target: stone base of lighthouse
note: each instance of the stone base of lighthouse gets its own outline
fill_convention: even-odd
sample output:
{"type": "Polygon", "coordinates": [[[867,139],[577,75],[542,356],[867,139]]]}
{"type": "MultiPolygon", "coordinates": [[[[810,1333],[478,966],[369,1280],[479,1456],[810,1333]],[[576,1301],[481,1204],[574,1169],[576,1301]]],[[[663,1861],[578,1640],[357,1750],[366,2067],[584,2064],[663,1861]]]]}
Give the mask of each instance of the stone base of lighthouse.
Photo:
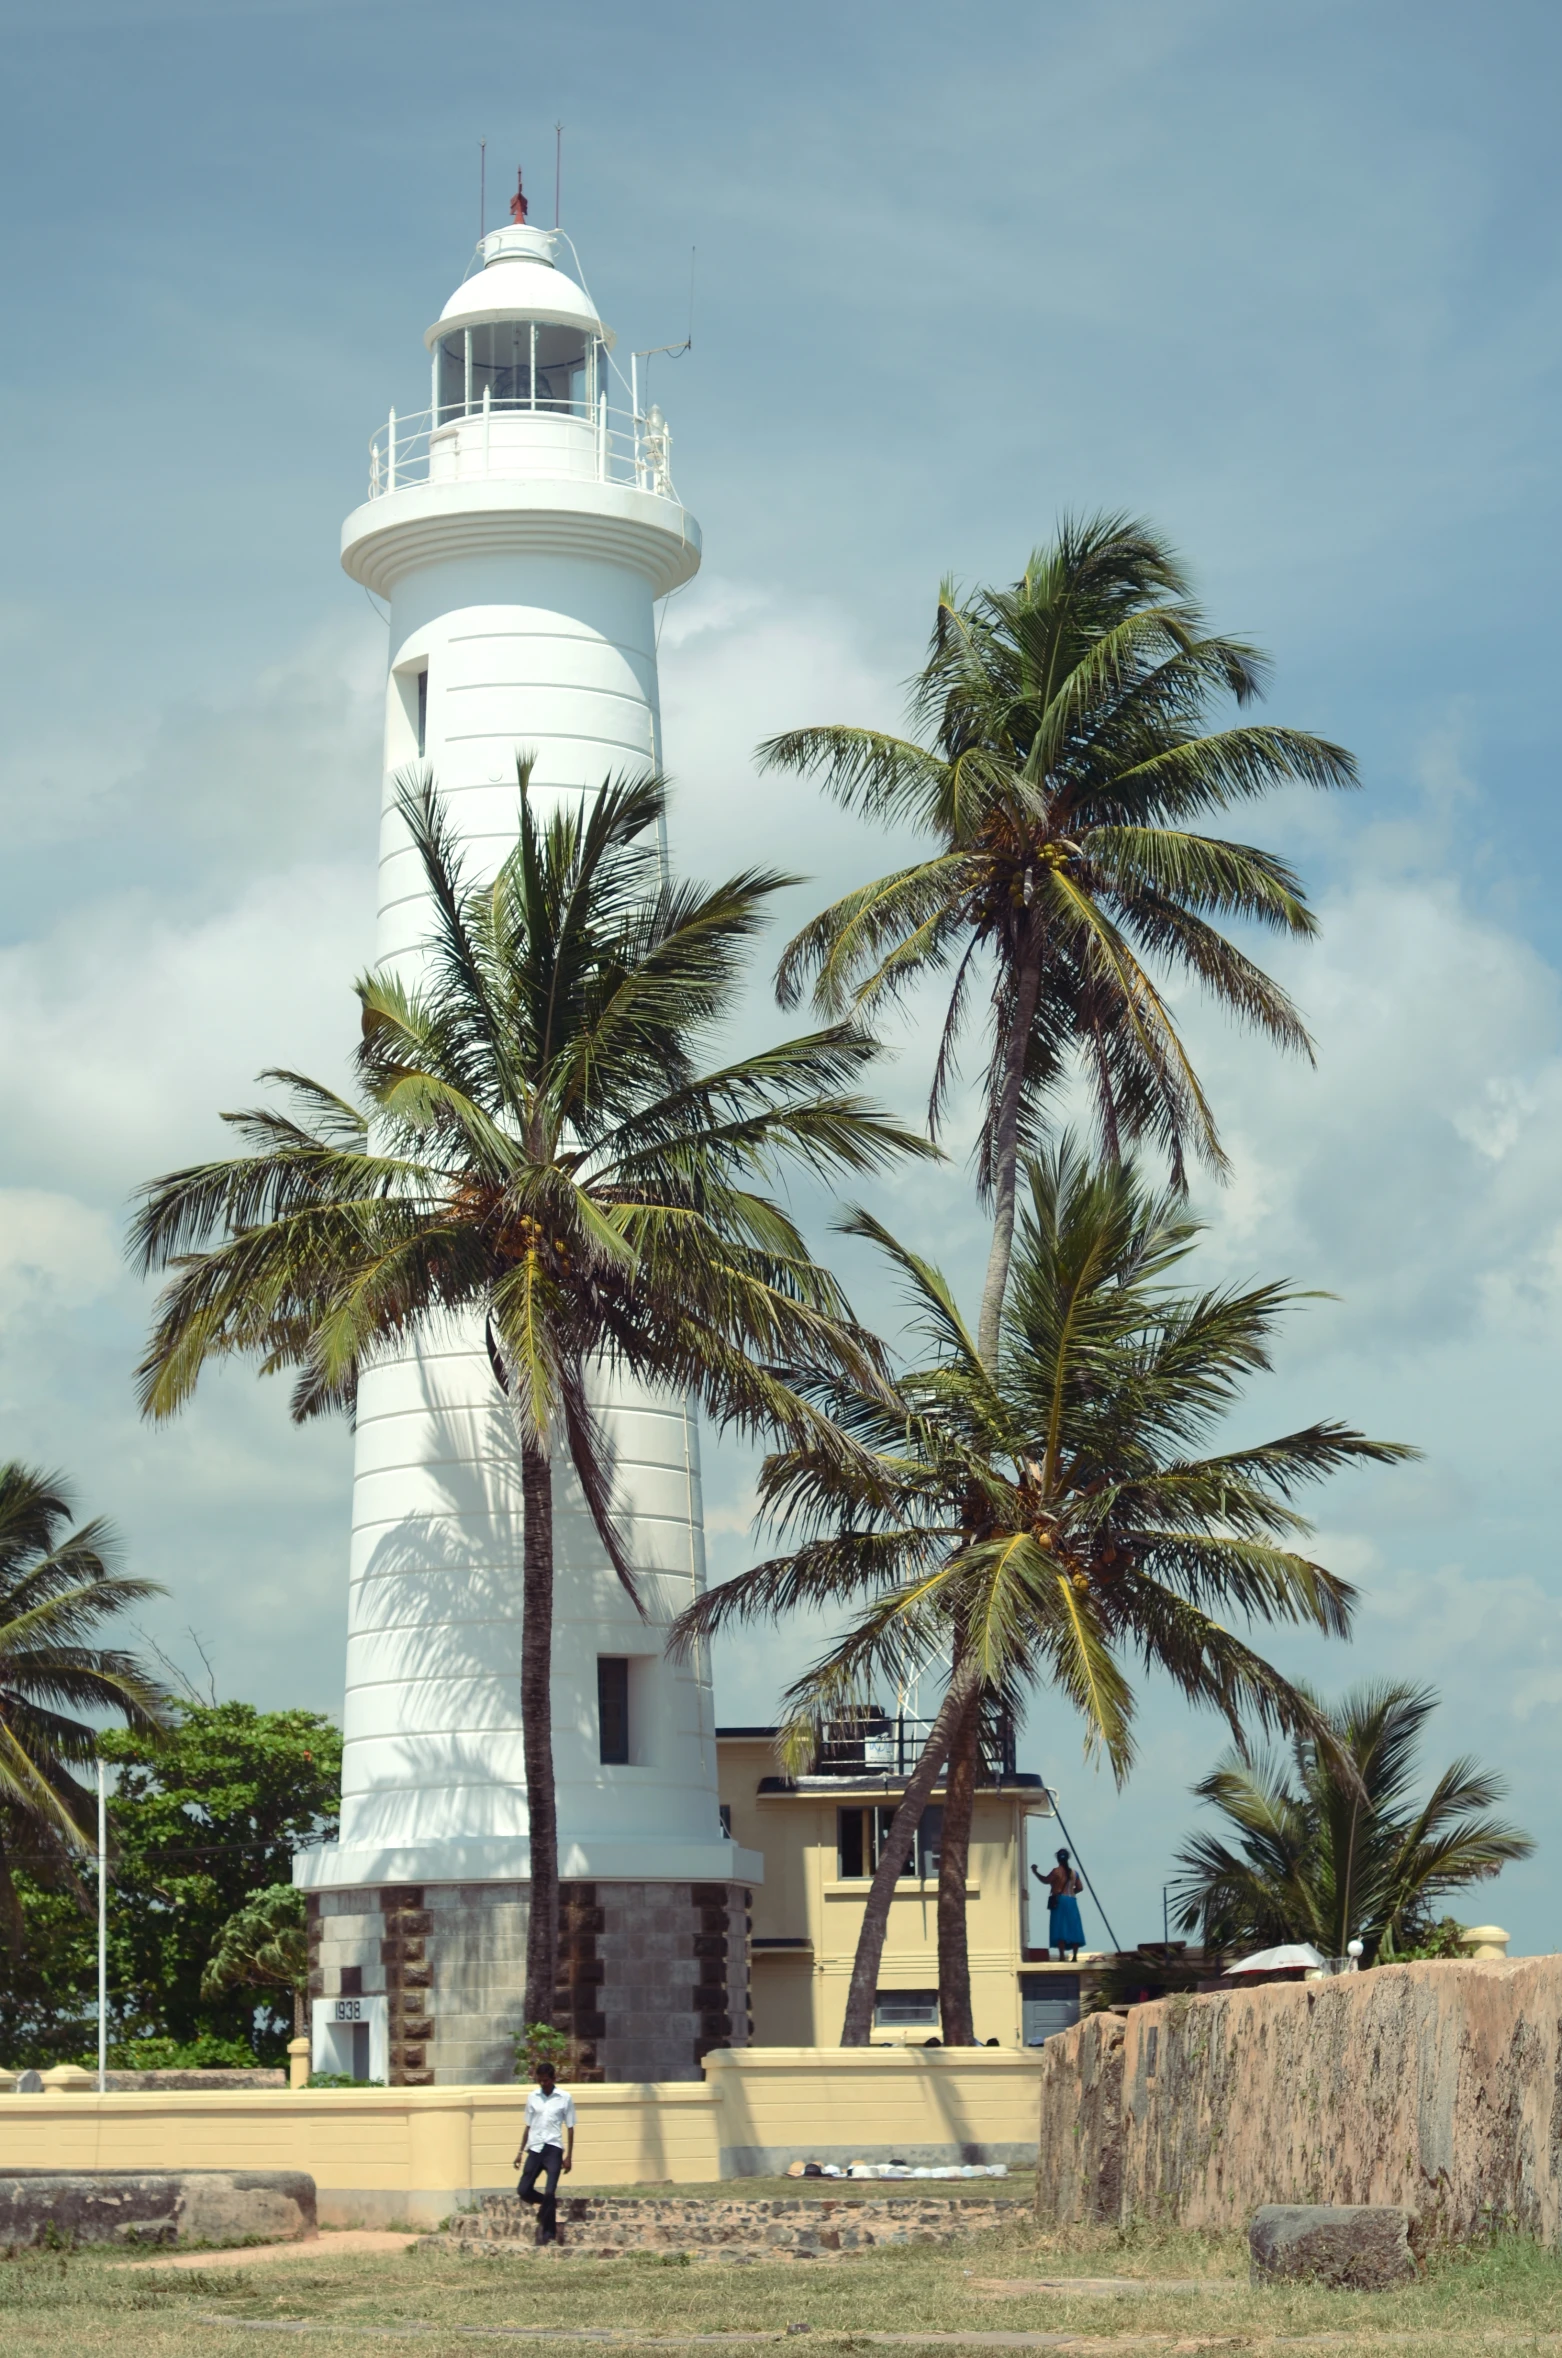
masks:
{"type": "MultiPolygon", "coordinates": [[[[523,1883],[379,1885],[309,1893],[310,1993],[316,2015],[361,2014],[374,2031],[390,2085],[508,2083],[515,2075],[513,2040],[522,2029],[530,1887],[523,1883]]],[[[561,1886],[561,1932],[554,2021],[572,2040],[566,2075],[578,2081],[698,2080],[707,2051],[749,2043],[750,1889],[741,1883],[576,1881],[561,1886]]]]}

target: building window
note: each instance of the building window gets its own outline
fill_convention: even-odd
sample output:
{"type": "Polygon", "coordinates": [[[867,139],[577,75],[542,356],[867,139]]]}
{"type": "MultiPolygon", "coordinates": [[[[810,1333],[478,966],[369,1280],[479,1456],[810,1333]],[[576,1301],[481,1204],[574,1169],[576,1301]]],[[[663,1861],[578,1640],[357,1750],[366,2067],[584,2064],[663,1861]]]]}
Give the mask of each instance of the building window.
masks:
{"type": "Polygon", "coordinates": [[[719,1804],[719,1815],[722,1834],[728,1840],[732,1840],[732,1817],[731,1804],[719,1804]]]}
{"type": "Polygon", "coordinates": [[[427,743],[428,688],[429,674],[426,666],[416,676],[416,751],[420,759],[426,755],[427,743]]]}
{"type": "Polygon", "coordinates": [[[600,1759],[603,1764],[626,1765],[630,1763],[629,1660],[624,1657],[599,1657],[597,1665],[598,1685],[600,1759]]]}
{"type": "Polygon", "coordinates": [[[937,1989],[881,1990],[875,1992],[874,2022],[876,2028],[893,2029],[919,2028],[936,2031],[939,2024],[939,2002],[937,1989]]]}
{"type": "MultiPolygon", "coordinates": [[[[869,1879],[874,1874],[888,1838],[895,1813],[893,1806],[839,1808],[838,1812],[838,1875],[841,1880],[869,1879]]],[[[900,1872],[904,1879],[928,1871],[919,1864],[923,1855],[920,1838],[900,1872]]],[[[926,1811],[923,1818],[936,1817],[941,1828],[941,1811],[926,1811]]]]}
{"type": "MultiPolygon", "coordinates": [[[[889,1806],[843,1808],[838,1811],[838,1875],[841,1880],[869,1879],[875,1873],[896,1812],[889,1806]]],[[[902,1878],[936,1879],[939,1869],[943,1808],[932,1805],[923,1811],[912,1852],[901,1871],[902,1878]]]]}
{"type": "Polygon", "coordinates": [[[1081,2015],[1080,1978],[1073,1975],[1025,1974],[1020,1976],[1023,2044],[1028,2047],[1041,2046],[1051,2037],[1077,2023],[1081,2015]]]}

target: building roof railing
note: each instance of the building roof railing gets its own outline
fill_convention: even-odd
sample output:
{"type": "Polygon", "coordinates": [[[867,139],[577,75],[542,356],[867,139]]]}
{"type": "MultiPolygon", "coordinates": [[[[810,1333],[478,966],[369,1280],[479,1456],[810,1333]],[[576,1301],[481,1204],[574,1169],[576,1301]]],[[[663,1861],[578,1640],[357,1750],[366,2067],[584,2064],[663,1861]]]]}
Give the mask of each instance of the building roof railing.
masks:
{"type": "MultiPolygon", "coordinates": [[[[759,1790],[773,1792],[859,1785],[880,1787],[903,1782],[913,1773],[934,1722],[931,1718],[867,1708],[832,1720],[821,1730],[809,1770],[796,1778],[766,1777],[759,1790]]],[[[984,1731],[978,1779],[986,1786],[1042,1788],[1041,1777],[1017,1770],[1014,1730],[1008,1726],[984,1731]]],[[[718,1739],[775,1737],[776,1729],[763,1727],[730,1727],[717,1729],[718,1739]]]]}

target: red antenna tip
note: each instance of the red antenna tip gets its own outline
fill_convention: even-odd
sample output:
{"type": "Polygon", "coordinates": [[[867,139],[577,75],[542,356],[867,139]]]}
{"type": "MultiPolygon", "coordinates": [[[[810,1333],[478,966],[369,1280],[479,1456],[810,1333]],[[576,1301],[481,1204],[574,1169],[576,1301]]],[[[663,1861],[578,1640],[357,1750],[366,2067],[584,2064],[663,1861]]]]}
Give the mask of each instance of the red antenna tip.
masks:
{"type": "Polygon", "coordinates": [[[522,182],[522,171],[518,168],[516,193],[510,203],[510,212],[512,220],[519,225],[525,225],[528,213],[528,202],[524,194],[522,182]]]}

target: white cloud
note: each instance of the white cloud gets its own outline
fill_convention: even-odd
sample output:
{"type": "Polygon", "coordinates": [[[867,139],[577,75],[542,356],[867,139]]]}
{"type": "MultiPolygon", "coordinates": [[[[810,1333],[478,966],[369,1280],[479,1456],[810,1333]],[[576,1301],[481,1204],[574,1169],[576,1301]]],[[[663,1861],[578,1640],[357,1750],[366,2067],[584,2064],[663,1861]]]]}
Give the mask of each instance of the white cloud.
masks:
{"type": "Polygon", "coordinates": [[[322,1078],[339,1077],[355,1036],[350,981],[371,946],[373,868],[303,866],[241,882],[225,906],[193,893],[187,907],[136,889],[70,909],[39,936],[0,952],[0,1081],[12,1118],[7,1159],[12,1173],[30,1180],[69,1179],[100,1201],[112,1200],[144,1177],[218,1143],[217,1109],[253,1101],[256,1071],[271,1063],[320,1068],[322,1078]]]}
{"type": "Polygon", "coordinates": [[[12,1320],[34,1305],[50,1304],[76,1307],[94,1301],[113,1287],[122,1271],[112,1225],[102,1212],[68,1195],[32,1189],[0,1188],[0,1319],[12,1320]]]}

